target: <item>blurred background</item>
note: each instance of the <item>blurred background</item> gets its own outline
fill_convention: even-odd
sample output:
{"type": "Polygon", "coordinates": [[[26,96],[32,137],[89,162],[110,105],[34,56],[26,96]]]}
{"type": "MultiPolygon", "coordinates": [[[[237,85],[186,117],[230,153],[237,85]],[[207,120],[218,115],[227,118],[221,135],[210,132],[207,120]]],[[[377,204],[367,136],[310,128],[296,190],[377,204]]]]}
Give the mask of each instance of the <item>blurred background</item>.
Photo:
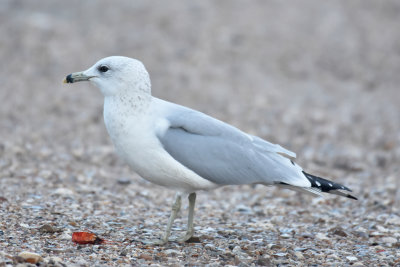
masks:
{"type": "MultiPolygon", "coordinates": [[[[364,214],[371,212],[391,214],[400,210],[396,204],[396,190],[400,185],[398,176],[400,132],[400,3],[396,1],[243,1],[33,1],[5,0],[0,3],[0,126],[0,195],[10,202],[21,203],[40,191],[42,200],[61,187],[77,194],[80,185],[112,191],[117,181],[131,183],[129,187],[134,196],[147,188],[151,201],[158,195],[164,196],[160,203],[172,199],[173,194],[139,179],[116,156],[103,124],[102,113],[102,97],[99,91],[87,83],[64,85],[61,80],[69,73],[86,69],[104,56],[121,55],[139,59],[146,65],[151,77],[154,96],[197,109],[234,125],[245,131],[282,145],[298,154],[297,162],[310,172],[335,180],[351,187],[361,199],[359,203],[341,207],[349,212],[356,207],[364,214]],[[384,209],[375,209],[380,204],[384,209]]],[[[290,193],[257,187],[255,194],[279,197],[289,195],[295,199],[300,197],[290,193]]],[[[231,187],[232,201],[241,198],[234,193],[242,191],[241,187],[231,187]]],[[[222,190],[208,194],[217,200],[229,191],[222,190]]],[[[169,203],[159,208],[169,211],[169,203]]],[[[252,189],[245,189],[252,195],[252,189]]]]}

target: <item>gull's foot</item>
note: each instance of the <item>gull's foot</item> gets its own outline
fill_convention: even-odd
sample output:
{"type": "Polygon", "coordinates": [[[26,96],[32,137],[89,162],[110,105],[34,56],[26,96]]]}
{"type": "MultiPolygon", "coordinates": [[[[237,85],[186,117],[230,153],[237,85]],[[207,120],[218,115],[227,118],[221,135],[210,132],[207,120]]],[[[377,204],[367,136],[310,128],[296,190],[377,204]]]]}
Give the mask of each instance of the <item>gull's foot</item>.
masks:
{"type": "Polygon", "coordinates": [[[197,237],[193,237],[193,233],[191,232],[186,233],[183,237],[181,237],[179,238],[175,241],[180,242],[198,243],[199,242],[199,238],[197,237]]]}

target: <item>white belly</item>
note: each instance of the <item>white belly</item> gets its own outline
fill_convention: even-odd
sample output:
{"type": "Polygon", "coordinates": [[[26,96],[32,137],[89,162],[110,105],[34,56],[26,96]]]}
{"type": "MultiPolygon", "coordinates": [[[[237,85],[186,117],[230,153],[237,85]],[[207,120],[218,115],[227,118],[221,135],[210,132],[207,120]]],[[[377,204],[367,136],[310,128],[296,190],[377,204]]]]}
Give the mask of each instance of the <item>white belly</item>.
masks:
{"type": "Polygon", "coordinates": [[[173,189],[185,192],[193,192],[199,190],[205,190],[218,187],[218,185],[201,177],[178,162],[167,153],[162,146],[157,137],[154,129],[147,119],[143,118],[139,120],[132,117],[128,119],[115,118],[112,114],[107,114],[105,109],[104,117],[106,126],[109,134],[119,156],[123,158],[139,175],[150,182],[173,189]]]}

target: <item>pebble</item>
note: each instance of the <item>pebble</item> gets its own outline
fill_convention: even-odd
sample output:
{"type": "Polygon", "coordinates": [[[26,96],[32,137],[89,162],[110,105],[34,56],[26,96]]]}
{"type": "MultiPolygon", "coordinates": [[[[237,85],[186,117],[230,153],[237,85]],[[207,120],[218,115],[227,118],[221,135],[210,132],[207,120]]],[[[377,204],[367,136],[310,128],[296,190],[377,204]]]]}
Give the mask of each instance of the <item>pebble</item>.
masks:
{"type": "Polygon", "coordinates": [[[42,170],[41,172],[40,170],[39,176],[45,179],[47,179],[51,177],[52,176],[52,172],[49,170],[42,170]]]}
{"type": "Polygon", "coordinates": [[[334,254],[331,254],[326,257],[329,258],[336,260],[341,260],[340,256],[339,258],[338,255],[334,254]]]}
{"type": "Polygon", "coordinates": [[[128,185],[132,183],[131,179],[124,177],[120,178],[117,180],[117,182],[118,184],[123,185],[128,185]]]}
{"type": "Polygon", "coordinates": [[[45,224],[38,228],[39,232],[46,233],[51,233],[60,232],[61,230],[57,228],[50,224],[45,224]]]}
{"type": "Polygon", "coordinates": [[[356,236],[363,238],[367,238],[369,237],[368,233],[367,233],[363,231],[353,231],[352,233],[356,236]]]}
{"type": "Polygon", "coordinates": [[[326,234],[321,233],[317,233],[316,238],[322,240],[329,240],[329,239],[326,235],[326,234]]]}
{"type": "Polygon", "coordinates": [[[30,228],[30,226],[29,225],[24,223],[20,223],[19,225],[24,228],[30,228]]]}
{"type": "Polygon", "coordinates": [[[386,235],[380,232],[374,231],[370,233],[369,236],[377,237],[381,237],[386,235]]]}
{"type": "Polygon", "coordinates": [[[359,259],[356,257],[352,256],[348,256],[345,258],[349,261],[356,261],[359,259]]]}
{"type": "Polygon", "coordinates": [[[138,258],[143,259],[149,261],[153,260],[153,257],[151,255],[147,254],[140,254],[138,258]]]}
{"type": "Polygon", "coordinates": [[[86,266],[88,263],[88,261],[83,258],[78,258],[80,259],[77,259],[76,263],[81,266],[86,266]]]}
{"type": "Polygon", "coordinates": [[[285,256],[289,254],[287,253],[285,253],[282,252],[278,253],[272,254],[273,256],[278,257],[285,257],[285,256]]]}
{"type": "Polygon", "coordinates": [[[398,241],[397,238],[391,237],[382,237],[381,240],[383,243],[387,243],[392,244],[397,242],[398,241]]]}
{"type": "Polygon", "coordinates": [[[270,258],[265,257],[257,259],[256,264],[258,266],[272,266],[270,258]]]}
{"type": "Polygon", "coordinates": [[[299,259],[304,259],[304,258],[303,254],[299,251],[297,251],[293,254],[299,259]]]}
{"type": "Polygon", "coordinates": [[[168,249],[163,252],[167,255],[174,256],[176,256],[180,254],[181,254],[181,252],[177,250],[172,249],[168,249]]]}
{"type": "Polygon", "coordinates": [[[400,216],[394,215],[390,216],[386,221],[385,224],[387,224],[400,225],[400,216]]]}
{"type": "Polygon", "coordinates": [[[32,252],[24,251],[20,253],[19,252],[18,257],[24,258],[22,259],[26,260],[24,261],[30,263],[35,264],[39,262],[43,261],[43,257],[38,254],[32,252]]]}
{"type": "Polygon", "coordinates": [[[51,193],[54,195],[67,196],[71,196],[75,194],[71,189],[65,188],[58,188],[51,193]]]}
{"type": "Polygon", "coordinates": [[[48,263],[48,265],[53,266],[62,266],[63,261],[60,257],[56,257],[52,256],[54,257],[46,257],[43,261],[48,263]]]}
{"type": "Polygon", "coordinates": [[[338,227],[331,229],[332,234],[344,237],[347,237],[348,234],[342,229],[344,228],[338,227]]]}
{"type": "Polygon", "coordinates": [[[277,244],[271,243],[273,244],[268,244],[268,248],[271,249],[280,249],[283,247],[279,244],[277,244]]]}
{"type": "Polygon", "coordinates": [[[249,207],[241,204],[237,206],[236,209],[238,211],[242,213],[252,213],[252,211],[250,207],[249,207]]]}
{"type": "Polygon", "coordinates": [[[236,246],[232,249],[232,253],[237,254],[242,254],[243,252],[242,248],[240,246],[236,246]]]}
{"type": "Polygon", "coordinates": [[[376,227],[378,230],[379,231],[383,233],[387,233],[389,230],[381,225],[376,225],[376,227]]]}
{"type": "Polygon", "coordinates": [[[60,236],[59,234],[58,239],[63,240],[72,240],[72,232],[69,230],[64,231],[60,236]]]}
{"type": "Polygon", "coordinates": [[[203,246],[207,249],[215,250],[213,249],[215,249],[215,245],[211,244],[206,244],[203,246]]]}

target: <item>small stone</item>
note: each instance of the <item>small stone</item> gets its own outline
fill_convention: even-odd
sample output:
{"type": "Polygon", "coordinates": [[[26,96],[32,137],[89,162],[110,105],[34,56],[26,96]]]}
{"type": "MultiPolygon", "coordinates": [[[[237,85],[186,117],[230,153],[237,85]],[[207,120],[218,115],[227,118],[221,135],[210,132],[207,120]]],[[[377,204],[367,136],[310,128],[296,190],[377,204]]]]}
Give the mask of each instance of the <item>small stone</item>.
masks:
{"type": "Polygon", "coordinates": [[[268,222],[264,224],[263,227],[268,230],[271,230],[276,231],[275,227],[272,223],[268,222]]]}
{"type": "MultiPolygon", "coordinates": [[[[19,263],[24,263],[26,262],[25,259],[19,256],[14,256],[13,259],[14,264],[19,263]]],[[[11,267],[11,265],[6,266],[8,267],[9,266],[11,267]]],[[[19,264],[18,265],[19,267],[19,264]]]]}
{"type": "Polygon", "coordinates": [[[331,229],[332,234],[344,237],[346,237],[349,235],[342,229],[344,228],[338,227],[331,229]]]}
{"type": "Polygon", "coordinates": [[[366,266],[361,262],[356,262],[351,265],[353,266],[360,266],[358,267],[366,266]]]}
{"type": "Polygon", "coordinates": [[[18,257],[24,258],[22,259],[26,260],[24,261],[30,263],[35,264],[39,262],[43,261],[43,258],[38,254],[26,251],[24,251],[20,253],[19,252],[18,257]]]}
{"type": "Polygon", "coordinates": [[[329,258],[336,260],[342,260],[340,257],[335,254],[331,254],[326,257],[329,258]]]}
{"type": "Polygon", "coordinates": [[[387,233],[389,230],[381,225],[376,225],[376,227],[378,230],[379,231],[385,233],[387,233]]]}
{"type": "Polygon", "coordinates": [[[237,207],[237,211],[241,212],[242,213],[251,213],[252,211],[250,207],[243,205],[238,205],[237,207]]]}
{"type": "Polygon", "coordinates": [[[59,188],[55,190],[52,193],[52,195],[54,195],[69,196],[74,195],[74,193],[71,189],[65,188],[59,188]]]}
{"type": "Polygon", "coordinates": [[[52,260],[52,261],[57,263],[58,262],[62,262],[63,260],[59,257],[51,257],[50,260],[52,260]]]}
{"type": "Polygon", "coordinates": [[[373,232],[372,232],[368,235],[373,236],[379,237],[380,236],[384,236],[384,234],[380,232],[375,231],[373,232]]]}
{"type": "Polygon", "coordinates": [[[132,181],[128,178],[124,177],[120,178],[117,180],[117,182],[118,184],[123,185],[127,185],[131,184],[132,181]]]}
{"type": "Polygon", "coordinates": [[[308,233],[305,233],[301,234],[301,237],[304,238],[314,238],[314,236],[312,234],[308,233]]]}
{"type": "Polygon", "coordinates": [[[71,238],[72,232],[70,230],[68,230],[64,232],[58,237],[60,240],[71,240],[71,238]]]}
{"type": "Polygon", "coordinates": [[[299,259],[304,259],[304,258],[303,254],[299,251],[297,251],[293,254],[299,259]]]}
{"type": "Polygon", "coordinates": [[[381,238],[381,241],[384,243],[392,244],[397,242],[397,238],[391,237],[385,237],[381,238]]]}
{"type": "Polygon", "coordinates": [[[39,176],[45,179],[47,179],[51,177],[52,176],[52,172],[49,170],[42,170],[41,172],[40,170],[39,176]]]}
{"type": "Polygon", "coordinates": [[[207,244],[203,247],[207,249],[214,250],[215,248],[216,247],[212,244],[207,244]]]}
{"type": "Polygon", "coordinates": [[[258,260],[254,263],[258,266],[271,266],[271,262],[269,258],[264,258],[266,257],[257,259],[258,260]]]}
{"type": "Polygon", "coordinates": [[[357,257],[352,256],[348,256],[345,258],[349,261],[354,262],[352,261],[357,261],[358,260],[357,257]]]}
{"type": "Polygon", "coordinates": [[[43,233],[53,233],[60,232],[61,230],[49,224],[45,224],[40,227],[39,226],[39,231],[43,233]]]}
{"type": "Polygon", "coordinates": [[[84,150],[81,148],[76,148],[74,149],[73,149],[71,154],[76,158],[78,159],[82,158],[84,154],[84,150]]]}
{"type": "Polygon", "coordinates": [[[165,254],[172,256],[175,256],[181,253],[177,250],[169,249],[165,251],[165,254]]]}
{"type": "Polygon", "coordinates": [[[280,252],[282,253],[279,253],[271,254],[276,257],[284,257],[288,254],[286,253],[280,252]]]}
{"type": "Polygon", "coordinates": [[[386,249],[387,248],[383,248],[385,247],[379,245],[375,245],[374,247],[375,251],[382,251],[386,249]]]}
{"type": "Polygon", "coordinates": [[[145,254],[140,254],[138,258],[143,259],[149,261],[153,260],[153,257],[151,255],[145,254]]]}
{"type": "Polygon", "coordinates": [[[329,240],[329,239],[326,235],[322,233],[318,233],[316,236],[317,239],[324,240],[329,240]]]}
{"type": "Polygon", "coordinates": [[[281,245],[272,243],[273,244],[270,244],[268,245],[269,249],[280,249],[283,247],[281,245]]]}
{"type": "Polygon", "coordinates": [[[76,263],[81,266],[86,266],[87,265],[87,261],[85,259],[81,258],[79,259],[78,259],[76,263]]]}
{"type": "Polygon", "coordinates": [[[387,224],[400,225],[400,217],[396,215],[394,215],[390,216],[386,221],[385,224],[387,224]]]}
{"type": "Polygon", "coordinates": [[[285,233],[286,234],[282,234],[279,236],[285,239],[288,239],[292,237],[292,235],[285,233]]]}
{"type": "Polygon", "coordinates": [[[128,255],[128,250],[127,249],[123,249],[120,253],[121,254],[119,255],[124,257],[128,255]]]}
{"type": "Polygon", "coordinates": [[[363,238],[367,238],[369,237],[368,233],[367,233],[363,231],[355,231],[351,233],[355,234],[353,235],[363,238]]]}
{"type": "Polygon", "coordinates": [[[48,263],[48,265],[56,267],[59,266],[63,266],[63,260],[61,258],[57,257],[53,257],[55,256],[51,257],[47,257],[43,260],[48,263]]]}
{"type": "Polygon", "coordinates": [[[242,250],[240,246],[235,246],[232,251],[232,253],[237,254],[238,253],[242,253],[242,250]]]}
{"type": "Polygon", "coordinates": [[[29,225],[24,223],[20,223],[19,225],[24,228],[30,228],[30,226],[29,225]]]}

